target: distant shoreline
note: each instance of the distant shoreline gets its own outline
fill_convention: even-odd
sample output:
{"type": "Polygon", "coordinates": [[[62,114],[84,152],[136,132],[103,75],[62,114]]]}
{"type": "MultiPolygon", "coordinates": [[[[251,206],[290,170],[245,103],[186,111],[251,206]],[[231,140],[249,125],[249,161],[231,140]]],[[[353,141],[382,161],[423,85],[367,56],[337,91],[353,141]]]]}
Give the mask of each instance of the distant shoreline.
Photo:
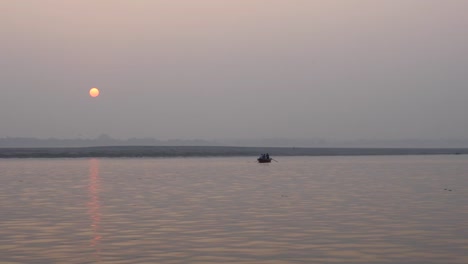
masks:
{"type": "Polygon", "coordinates": [[[98,157],[116,158],[133,157],[221,157],[244,156],[257,156],[262,153],[268,153],[273,156],[356,156],[379,155],[449,155],[468,154],[468,148],[297,148],[275,147],[249,147],[195,146],[104,146],[100,147],[84,147],[42,148],[0,148],[0,158],[75,158],[98,157]]]}

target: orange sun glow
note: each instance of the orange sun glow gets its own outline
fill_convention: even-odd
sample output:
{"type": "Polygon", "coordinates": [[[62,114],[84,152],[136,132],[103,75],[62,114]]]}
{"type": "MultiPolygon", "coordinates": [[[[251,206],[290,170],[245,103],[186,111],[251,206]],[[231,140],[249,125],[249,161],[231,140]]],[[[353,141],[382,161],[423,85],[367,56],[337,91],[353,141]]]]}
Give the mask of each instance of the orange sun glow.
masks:
{"type": "Polygon", "coordinates": [[[90,89],[89,93],[91,97],[95,97],[99,96],[100,91],[98,90],[100,89],[95,88],[91,88],[93,89],[90,89]]]}

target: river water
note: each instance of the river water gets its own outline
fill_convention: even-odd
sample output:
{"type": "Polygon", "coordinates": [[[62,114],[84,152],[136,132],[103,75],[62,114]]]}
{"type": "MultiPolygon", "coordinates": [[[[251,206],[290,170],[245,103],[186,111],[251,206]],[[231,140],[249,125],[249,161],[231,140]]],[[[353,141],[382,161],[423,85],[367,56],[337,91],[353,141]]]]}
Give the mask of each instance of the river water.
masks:
{"type": "Polygon", "coordinates": [[[3,159],[0,159],[0,263],[468,263],[468,156],[462,155],[434,156],[276,157],[277,162],[269,164],[256,164],[255,157],[205,158],[3,159]]]}

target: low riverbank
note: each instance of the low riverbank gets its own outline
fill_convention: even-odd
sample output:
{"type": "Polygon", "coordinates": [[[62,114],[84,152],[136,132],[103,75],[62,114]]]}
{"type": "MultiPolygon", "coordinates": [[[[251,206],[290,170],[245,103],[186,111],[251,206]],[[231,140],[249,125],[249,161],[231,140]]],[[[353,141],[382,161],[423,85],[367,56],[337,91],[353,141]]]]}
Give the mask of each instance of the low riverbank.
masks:
{"type": "Polygon", "coordinates": [[[202,146],[110,146],[108,147],[59,148],[0,148],[0,158],[72,158],[95,157],[213,157],[244,156],[257,156],[262,153],[269,153],[273,156],[338,156],[361,155],[439,155],[468,154],[468,148],[291,148],[269,147],[224,147],[202,146]]]}

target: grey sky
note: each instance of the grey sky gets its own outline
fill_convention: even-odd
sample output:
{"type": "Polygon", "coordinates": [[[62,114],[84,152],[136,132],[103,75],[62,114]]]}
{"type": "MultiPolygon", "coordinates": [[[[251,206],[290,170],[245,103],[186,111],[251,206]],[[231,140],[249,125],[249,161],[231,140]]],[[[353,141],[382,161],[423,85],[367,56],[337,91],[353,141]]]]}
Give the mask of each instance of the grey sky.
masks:
{"type": "Polygon", "coordinates": [[[29,1],[3,0],[0,4],[1,59],[0,64],[0,136],[26,136],[46,138],[94,137],[104,132],[116,138],[142,137],[194,139],[241,138],[325,138],[345,140],[361,139],[440,138],[468,138],[468,1],[446,0],[282,0],[188,0],[184,1],[130,0],[29,1]],[[93,99],[87,93],[92,86],[101,89],[100,97],[93,99]]]}

